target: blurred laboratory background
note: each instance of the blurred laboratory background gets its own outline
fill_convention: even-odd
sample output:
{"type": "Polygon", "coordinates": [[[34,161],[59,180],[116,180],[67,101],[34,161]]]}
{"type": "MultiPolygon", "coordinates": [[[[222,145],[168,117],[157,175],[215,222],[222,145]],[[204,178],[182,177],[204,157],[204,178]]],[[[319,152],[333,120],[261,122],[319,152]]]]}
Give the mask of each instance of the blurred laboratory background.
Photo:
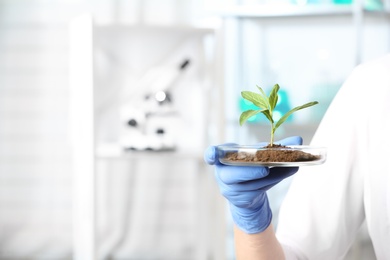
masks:
{"type": "MultiPolygon", "coordinates": [[[[234,259],[232,224],[227,207],[214,182],[213,169],[203,163],[203,151],[209,145],[230,142],[245,144],[268,140],[268,124],[260,115],[241,128],[238,123],[239,114],[251,106],[240,98],[241,90],[256,90],[256,84],[268,91],[277,82],[281,87],[279,113],[312,100],[319,100],[319,106],[294,114],[278,133],[277,139],[290,135],[301,135],[308,144],[328,106],[341,85],[356,64],[387,54],[390,49],[390,0],[83,0],[0,0],[0,259],[42,259],[59,260],[120,259],[219,260],[234,259]]],[[[363,226],[346,259],[374,259],[369,238],[363,226]]],[[[278,209],[293,177],[270,190],[269,194],[275,217],[273,221],[277,228],[278,209]]]]}

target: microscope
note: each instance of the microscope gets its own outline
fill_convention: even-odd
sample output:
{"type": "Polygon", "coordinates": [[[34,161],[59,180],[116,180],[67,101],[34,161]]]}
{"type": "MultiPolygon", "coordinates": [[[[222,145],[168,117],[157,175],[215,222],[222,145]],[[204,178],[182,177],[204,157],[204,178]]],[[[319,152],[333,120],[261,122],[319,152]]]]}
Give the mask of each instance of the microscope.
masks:
{"type": "Polygon", "coordinates": [[[124,96],[124,101],[120,108],[120,120],[121,126],[119,142],[122,147],[127,150],[146,151],[159,151],[174,150],[176,146],[175,137],[178,133],[177,130],[180,123],[179,117],[174,105],[171,91],[175,87],[178,80],[189,66],[191,60],[185,59],[177,66],[161,66],[148,71],[136,87],[136,92],[130,93],[128,97],[124,96]]]}

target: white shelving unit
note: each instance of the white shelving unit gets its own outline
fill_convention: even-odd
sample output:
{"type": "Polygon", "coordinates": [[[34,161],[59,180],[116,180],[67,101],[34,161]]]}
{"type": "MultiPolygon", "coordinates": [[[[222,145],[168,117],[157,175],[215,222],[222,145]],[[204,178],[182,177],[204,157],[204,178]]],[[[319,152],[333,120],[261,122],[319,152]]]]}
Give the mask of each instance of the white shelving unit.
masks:
{"type": "MultiPolygon", "coordinates": [[[[250,70],[257,70],[271,67],[269,53],[271,43],[267,35],[273,33],[273,25],[278,30],[284,25],[295,28],[306,26],[311,29],[315,24],[323,28],[329,23],[329,27],[340,25],[350,27],[349,33],[352,45],[348,46],[347,52],[353,55],[352,64],[345,64],[344,67],[352,67],[364,61],[370,54],[364,55],[370,42],[367,29],[366,24],[380,23],[384,25],[390,23],[390,13],[388,9],[382,10],[368,10],[364,8],[363,1],[354,1],[353,5],[308,4],[303,6],[290,4],[252,4],[232,5],[209,11],[220,16],[224,22],[225,36],[225,42],[228,49],[226,53],[228,62],[226,64],[227,77],[225,81],[227,86],[226,95],[229,104],[236,101],[230,97],[237,96],[243,86],[250,87],[246,82],[253,82],[254,75],[250,75],[250,70]],[[243,64],[243,59],[245,55],[252,58],[247,64],[243,64]],[[253,57],[257,57],[258,61],[253,61],[253,57]],[[248,33],[252,29],[252,34],[248,33]]],[[[230,116],[226,119],[228,124],[235,124],[238,114],[230,106],[225,109],[230,116]]],[[[290,34],[289,37],[296,37],[291,40],[297,45],[301,35],[295,36],[290,34]]],[[[256,83],[265,84],[263,80],[269,76],[264,73],[261,78],[261,82],[256,81],[256,83]]],[[[378,41],[383,43],[383,33],[378,41]]],[[[302,38],[302,47],[307,44],[302,38]]],[[[342,40],[335,38],[334,43],[342,40]]],[[[284,62],[283,57],[277,62],[284,62]]],[[[343,60],[351,59],[349,55],[343,60]]],[[[289,55],[285,52],[281,55],[289,55]]],[[[231,132],[234,130],[226,130],[231,132]]],[[[343,55],[343,53],[336,54],[343,55]]]]}
{"type": "MultiPolygon", "coordinates": [[[[210,127],[214,129],[214,136],[223,131],[219,124],[208,127],[221,111],[221,106],[211,98],[221,91],[221,73],[217,67],[219,52],[215,50],[218,34],[216,28],[121,26],[99,26],[95,24],[91,15],[87,14],[74,19],[70,26],[70,83],[71,95],[70,114],[73,163],[74,197],[74,260],[106,258],[122,243],[130,220],[126,218],[130,215],[127,211],[117,217],[124,223],[115,223],[107,227],[108,241],[102,249],[99,237],[99,217],[96,213],[103,213],[98,208],[100,196],[97,189],[105,186],[99,180],[101,174],[110,179],[122,174],[135,175],[146,180],[143,184],[133,187],[139,199],[145,196],[145,184],[150,183],[149,192],[163,189],[162,184],[156,184],[152,176],[148,176],[152,181],[148,182],[145,178],[155,170],[154,175],[164,182],[164,174],[171,178],[172,171],[178,172],[176,164],[183,164],[178,183],[182,182],[189,186],[188,193],[171,195],[177,200],[188,197],[191,203],[187,208],[192,207],[185,215],[190,222],[180,222],[180,213],[177,221],[183,225],[192,225],[179,243],[188,243],[186,250],[189,259],[225,259],[224,248],[218,241],[223,241],[224,217],[223,203],[216,203],[221,199],[214,186],[210,186],[212,175],[203,163],[203,150],[208,144],[210,127]],[[138,75],[151,66],[166,58],[166,54],[177,51],[189,38],[192,42],[189,55],[193,55],[196,70],[187,82],[190,88],[195,88],[197,83],[199,90],[189,89],[183,91],[182,98],[185,106],[183,111],[189,115],[185,122],[189,126],[188,147],[184,144],[175,151],[141,152],[125,152],[115,139],[119,132],[115,130],[120,122],[115,118],[104,122],[104,109],[117,109],[118,94],[112,94],[131,83],[126,76],[131,73],[138,75]],[[210,60],[204,57],[205,52],[215,52],[210,60]],[[200,99],[196,106],[189,101],[200,99]],[[111,165],[126,164],[121,168],[111,165]],[[100,63],[102,59],[106,61],[105,65],[100,63]],[[142,174],[135,172],[144,169],[142,174]],[[205,44],[212,48],[206,50],[205,44]],[[184,168],[190,164],[192,168],[184,168]],[[191,177],[183,179],[186,175],[191,177]],[[145,42],[141,43],[144,36],[145,42]]],[[[168,238],[151,248],[141,248],[140,254],[158,254],[165,259],[169,259],[168,251],[165,256],[163,245],[171,243],[168,238]]],[[[117,189],[130,198],[132,190],[126,187],[129,176],[122,181],[116,182],[117,189]]],[[[137,209],[132,216],[139,220],[151,218],[155,211],[145,211],[145,216],[137,209]]],[[[137,240],[125,245],[131,247],[142,241],[139,236],[137,240]]],[[[132,232],[141,232],[141,226],[134,226],[132,232]]],[[[173,189],[187,190],[179,185],[173,189]]],[[[169,231],[172,226],[160,227],[169,231]]],[[[124,198],[126,203],[129,198],[124,198]]]]}
{"type": "MultiPolygon", "coordinates": [[[[282,40],[274,35],[272,29],[277,30],[284,27],[295,29],[299,26],[308,28],[308,35],[317,24],[323,30],[328,23],[330,28],[338,25],[350,27],[349,33],[352,44],[346,50],[349,54],[353,49],[353,55],[348,55],[348,59],[353,59],[350,65],[351,69],[365,59],[364,54],[370,41],[366,39],[369,32],[366,27],[366,22],[375,23],[390,24],[390,13],[388,8],[383,11],[371,11],[364,8],[363,1],[354,1],[353,5],[309,5],[304,6],[292,5],[274,5],[270,4],[254,5],[245,4],[221,8],[212,12],[220,16],[224,20],[225,40],[228,49],[225,53],[229,54],[226,72],[227,93],[225,102],[231,106],[225,108],[227,112],[227,138],[231,141],[248,144],[268,139],[268,127],[258,123],[239,128],[237,122],[239,114],[237,100],[231,97],[239,97],[240,88],[248,89],[256,86],[247,84],[257,77],[247,71],[260,71],[265,67],[273,65],[268,63],[270,48],[274,47],[267,37],[270,33],[275,39],[282,40]],[[243,56],[250,60],[245,60],[245,65],[243,56]],[[264,130],[266,132],[258,134],[264,130]]],[[[290,134],[303,136],[305,143],[309,142],[317,127],[319,122],[294,123],[285,123],[285,130],[281,129],[283,136],[290,134]]],[[[277,219],[279,207],[288,186],[283,184],[281,188],[277,186],[272,189],[270,195],[271,204],[273,208],[274,215],[277,219]]],[[[355,256],[359,248],[368,245],[368,252],[371,252],[366,238],[366,234],[362,234],[357,240],[351,251],[355,256]]],[[[294,35],[286,30],[284,33],[293,38],[290,42],[287,36],[285,45],[287,48],[292,41],[295,45],[302,39],[302,47],[306,44],[302,35],[294,35]]],[[[291,54],[287,50],[279,55],[286,55],[280,58],[279,62],[287,61],[292,69],[300,63],[290,59],[283,59],[291,54]]],[[[306,71],[302,71],[302,77],[308,76],[306,71]]],[[[261,79],[268,76],[267,73],[263,73],[261,79]]],[[[297,90],[301,94],[305,94],[305,91],[297,90]]],[[[386,51],[390,51],[390,46],[387,46],[386,51]]],[[[386,34],[390,34],[390,30],[386,30],[386,34]]],[[[340,41],[336,37],[333,42],[340,41]]],[[[316,94],[321,98],[321,92],[316,94]]],[[[295,57],[295,52],[290,55],[295,57]]],[[[324,30],[329,34],[330,30],[324,30]]],[[[322,80],[328,80],[325,76],[322,80]]],[[[340,55],[339,60],[344,58],[340,55]]]]}
{"type": "Polygon", "coordinates": [[[305,18],[348,16],[352,17],[355,28],[355,32],[356,42],[358,45],[356,49],[356,64],[359,64],[362,60],[361,54],[362,52],[361,47],[359,43],[362,39],[363,31],[363,20],[364,16],[377,17],[382,17],[390,19],[390,10],[368,10],[364,8],[363,1],[355,1],[355,3],[350,5],[332,5],[328,4],[306,5],[303,6],[283,4],[277,5],[270,4],[256,5],[245,5],[229,6],[220,10],[216,13],[225,18],[244,19],[268,19],[299,18],[305,18]]]}
{"type": "Polygon", "coordinates": [[[255,18],[259,19],[274,18],[301,17],[311,17],[328,16],[351,15],[355,14],[357,12],[363,12],[368,15],[376,15],[389,16],[390,12],[385,10],[381,11],[377,10],[365,10],[364,8],[353,5],[342,5],[318,4],[311,4],[302,6],[289,4],[261,4],[256,5],[244,5],[228,6],[214,11],[212,12],[223,17],[244,18],[255,18]]]}

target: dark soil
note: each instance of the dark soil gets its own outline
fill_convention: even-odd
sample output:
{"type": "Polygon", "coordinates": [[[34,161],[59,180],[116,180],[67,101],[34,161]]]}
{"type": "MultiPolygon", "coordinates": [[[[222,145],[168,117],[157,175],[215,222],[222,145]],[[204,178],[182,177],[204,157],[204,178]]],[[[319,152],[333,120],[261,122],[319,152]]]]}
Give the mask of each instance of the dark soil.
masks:
{"type": "Polygon", "coordinates": [[[260,150],[253,154],[248,153],[244,152],[231,152],[226,154],[225,160],[235,161],[235,162],[239,161],[246,162],[295,162],[312,161],[320,159],[320,157],[315,155],[297,150],[281,149],[279,148],[287,148],[289,147],[279,145],[275,145],[271,147],[268,146],[264,148],[269,148],[271,149],[264,150],[260,150]]]}

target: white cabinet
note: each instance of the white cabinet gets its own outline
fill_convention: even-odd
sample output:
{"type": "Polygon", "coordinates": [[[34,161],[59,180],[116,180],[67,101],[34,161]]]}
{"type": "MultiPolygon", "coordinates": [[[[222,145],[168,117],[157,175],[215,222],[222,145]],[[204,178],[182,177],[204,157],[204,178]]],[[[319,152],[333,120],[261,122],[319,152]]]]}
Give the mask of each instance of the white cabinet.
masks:
{"type": "Polygon", "coordinates": [[[203,150],[222,130],[217,123],[221,110],[220,101],[213,98],[221,92],[217,63],[219,59],[216,47],[217,29],[210,28],[140,26],[97,26],[89,14],[75,18],[70,27],[70,69],[72,144],[74,175],[74,259],[116,258],[152,259],[224,259],[224,247],[217,241],[223,241],[223,237],[216,238],[209,234],[219,234],[223,236],[224,203],[216,203],[221,199],[213,182],[212,167],[207,167],[203,162],[203,150]],[[170,115],[175,114],[175,123],[171,122],[152,134],[162,134],[166,131],[172,131],[174,139],[168,149],[160,149],[153,146],[132,147],[121,139],[124,135],[133,137],[127,129],[142,123],[129,124],[129,120],[123,118],[120,112],[125,105],[143,114],[144,120],[159,116],[160,122],[168,120],[160,101],[150,112],[144,99],[159,92],[160,85],[164,87],[162,91],[170,90],[171,97],[170,115]],[[190,61],[189,68],[178,77],[167,79],[172,68],[183,64],[184,59],[190,61]],[[126,148],[134,148],[139,151],[126,151],[126,148]]]}

